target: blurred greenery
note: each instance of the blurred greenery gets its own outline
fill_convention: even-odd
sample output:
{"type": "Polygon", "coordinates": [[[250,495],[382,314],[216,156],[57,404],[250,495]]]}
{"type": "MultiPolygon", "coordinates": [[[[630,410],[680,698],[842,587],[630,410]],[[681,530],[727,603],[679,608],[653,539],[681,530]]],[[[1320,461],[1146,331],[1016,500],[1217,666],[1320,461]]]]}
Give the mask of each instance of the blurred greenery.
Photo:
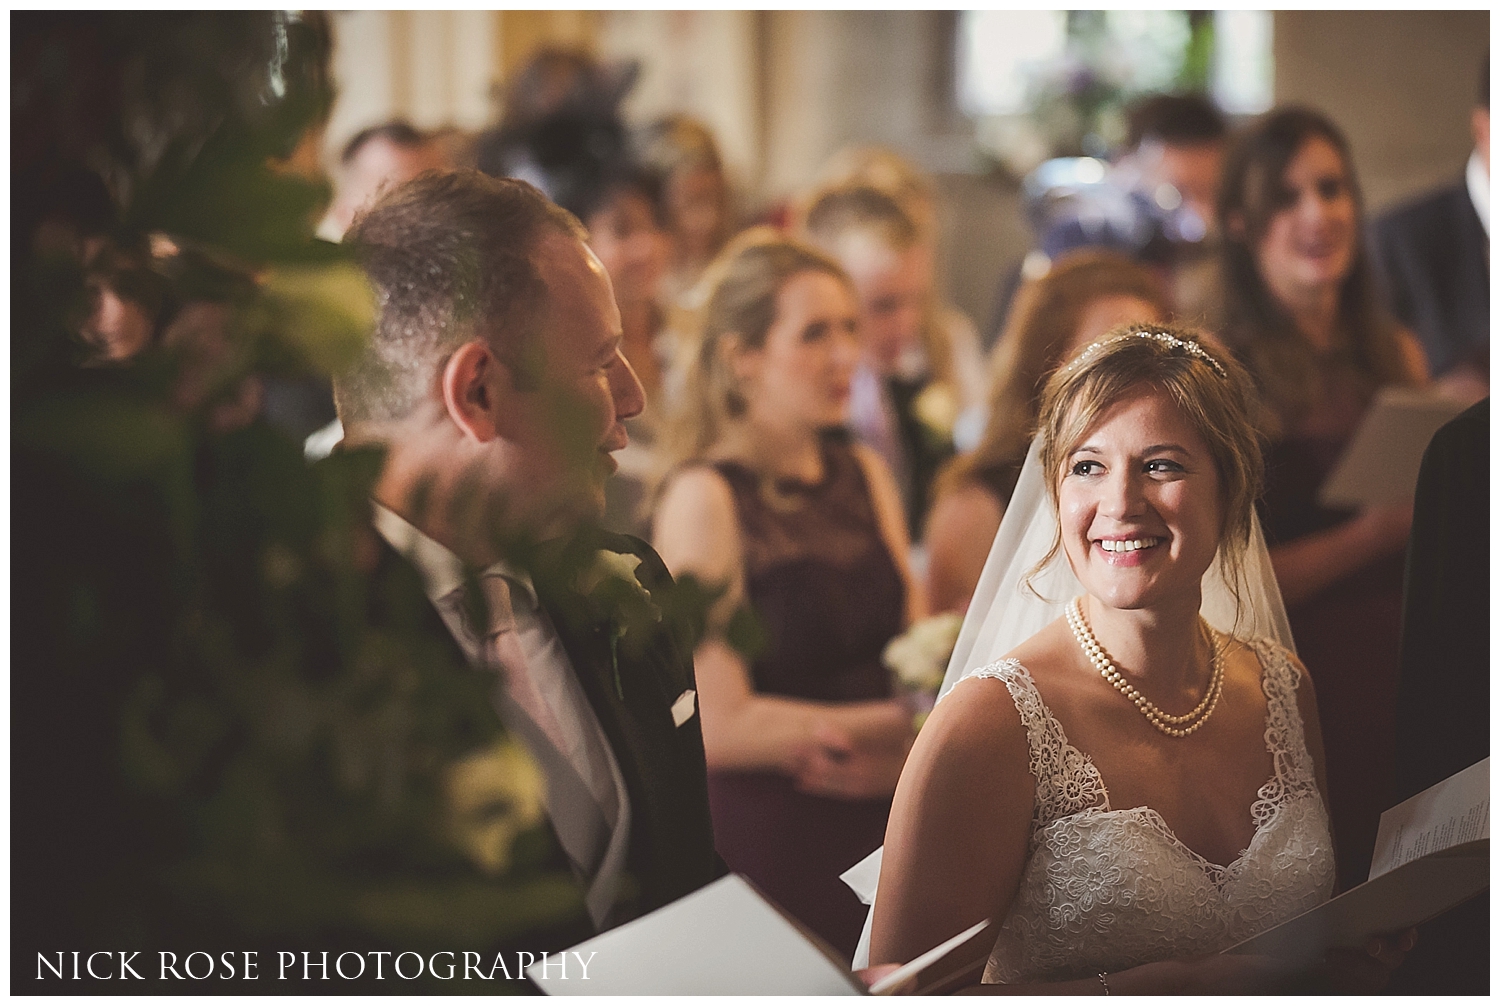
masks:
{"type": "Polygon", "coordinates": [[[311,237],[328,188],[294,164],[331,108],[327,24],[311,13],[19,13],[12,16],[12,959],[61,948],[303,947],[310,949],[491,950],[525,933],[576,923],[583,906],[540,818],[533,775],[501,772],[516,788],[481,799],[478,823],[454,817],[454,768],[467,758],[506,750],[490,698],[494,678],[469,668],[440,632],[413,570],[381,562],[369,527],[368,492],[381,464],[378,451],[348,451],[309,467],[297,441],[256,416],[246,390],[265,375],[321,375],[352,358],[372,318],[372,297],[342,249],[311,237]],[[98,340],[83,338],[104,286],[140,315],[150,337],[127,364],[103,361],[98,340]],[[515,826],[494,832],[509,848],[475,854],[500,816],[515,826]]]}

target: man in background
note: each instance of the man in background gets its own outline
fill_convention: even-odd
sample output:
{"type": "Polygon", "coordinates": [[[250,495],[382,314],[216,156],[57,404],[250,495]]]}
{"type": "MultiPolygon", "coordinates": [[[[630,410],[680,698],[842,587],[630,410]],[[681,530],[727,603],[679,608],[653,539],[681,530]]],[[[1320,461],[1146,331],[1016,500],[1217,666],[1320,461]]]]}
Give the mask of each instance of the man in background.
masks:
{"type": "Polygon", "coordinates": [[[371,203],[384,190],[409,180],[426,171],[451,168],[450,158],[437,138],[419,131],[405,121],[393,120],[361,131],[348,141],[341,154],[333,202],[319,230],[320,236],[333,241],[341,240],[357,213],[371,203]]]}
{"type": "Polygon", "coordinates": [[[1474,144],[1462,178],[1449,185],[1390,210],[1375,221],[1372,230],[1375,260],[1386,282],[1390,305],[1399,320],[1417,334],[1427,356],[1430,371],[1442,388],[1471,403],[1488,395],[1489,333],[1489,78],[1487,54],[1480,74],[1477,102],[1469,114],[1474,144]]]}
{"type": "Polygon", "coordinates": [[[1213,240],[1212,225],[1220,171],[1229,133],[1227,119],[1204,95],[1158,94],[1141,100],[1129,110],[1127,138],[1122,150],[1106,168],[1093,158],[1058,158],[1041,164],[1023,183],[1023,198],[1037,238],[1035,247],[1003,283],[987,345],[991,345],[1003,329],[1013,298],[1023,279],[1044,276],[1054,259],[1077,248],[1104,248],[1120,252],[1159,270],[1177,302],[1191,316],[1200,313],[1209,285],[1205,267],[1213,240]]]}

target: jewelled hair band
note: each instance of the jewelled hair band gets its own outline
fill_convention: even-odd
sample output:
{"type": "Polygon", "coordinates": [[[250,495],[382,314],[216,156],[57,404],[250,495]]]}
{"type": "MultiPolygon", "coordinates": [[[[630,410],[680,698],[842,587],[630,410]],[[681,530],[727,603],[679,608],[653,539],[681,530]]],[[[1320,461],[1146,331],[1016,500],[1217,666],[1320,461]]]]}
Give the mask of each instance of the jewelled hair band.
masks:
{"type": "Polygon", "coordinates": [[[1173,348],[1179,349],[1209,364],[1219,376],[1227,380],[1228,374],[1222,364],[1197,343],[1181,339],[1164,332],[1151,332],[1142,330],[1112,337],[1090,344],[1065,369],[1070,371],[1086,361],[1105,347],[1114,343],[1133,338],[1151,339],[1173,348]]]}

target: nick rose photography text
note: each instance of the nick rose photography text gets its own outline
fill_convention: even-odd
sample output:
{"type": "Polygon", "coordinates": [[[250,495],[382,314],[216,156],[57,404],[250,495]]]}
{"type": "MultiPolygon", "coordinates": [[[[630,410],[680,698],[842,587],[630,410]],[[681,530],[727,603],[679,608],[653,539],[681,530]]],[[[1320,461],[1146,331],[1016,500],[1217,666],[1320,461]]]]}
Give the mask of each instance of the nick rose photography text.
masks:
{"type": "Polygon", "coordinates": [[[536,965],[539,977],[585,981],[596,952],[525,952],[499,953],[489,960],[479,953],[441,951],[425,956],[414,951],[275,952],[276,961],[264,967],[259,951],[191,952],[154,951],[59,951],[37,954],[37,980],[176,979],[187,981],[228,980],[257,980],[267,976],[280,980],[350,980],[363,978],[415,980],[425,975],[442,980],[509,980],[525,978],[527,968],[536,965]]]}

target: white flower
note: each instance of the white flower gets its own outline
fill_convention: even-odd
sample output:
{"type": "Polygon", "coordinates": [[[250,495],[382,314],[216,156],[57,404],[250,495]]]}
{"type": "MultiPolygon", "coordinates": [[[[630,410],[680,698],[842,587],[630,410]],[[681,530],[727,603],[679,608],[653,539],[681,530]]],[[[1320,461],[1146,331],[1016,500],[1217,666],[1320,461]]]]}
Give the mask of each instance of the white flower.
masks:
{"type": "Polygon", "coordinates": [[[628,584],[639,598],[649,604],[652,600],[650,592],[638,580],[636,572],[642,560],[638,555],[601,549],[596,552],[593,564],[579,576],[578,589],[585,596],[589,596],[607,579],[614,579],[628,584]]]}
{"type": "Polygon", "coordinates": [[[904,633],[889,642],[883,651],[882,660],[886,667],[894,671],[901,684],[909,689],[921,691],[934,690],[940,685],[962,624],[962,616],[950,612],[925,618],[915,623],[904,633]]]}
{"type": "Polygon", "coordinates": [[[510,867],[514,842],[518,835],[543,821],[545,781],[527,752],[520,745],[504,738],[451,764],[445,771],[444,782],[450,836],[467,857],[487,876],[500,876],[510,867]]]}
{"type": "Polygon", "coordinates": [[[960,404],[952,387],[943,382],[932,381],[918,394],[912,405],[912,411],[917,420],[939,439],[951,439],[960,411],[960,404]]]}
{"type": "Polygon", "coordinates": [[[607,576],[634,584],[644,592],[636,577],[636,571],[642,560],[638,555],[601,549],[595,553],[594,563],[580,575],[578,586],[581,592],[586,595],[592,593],[607,576]]]}

